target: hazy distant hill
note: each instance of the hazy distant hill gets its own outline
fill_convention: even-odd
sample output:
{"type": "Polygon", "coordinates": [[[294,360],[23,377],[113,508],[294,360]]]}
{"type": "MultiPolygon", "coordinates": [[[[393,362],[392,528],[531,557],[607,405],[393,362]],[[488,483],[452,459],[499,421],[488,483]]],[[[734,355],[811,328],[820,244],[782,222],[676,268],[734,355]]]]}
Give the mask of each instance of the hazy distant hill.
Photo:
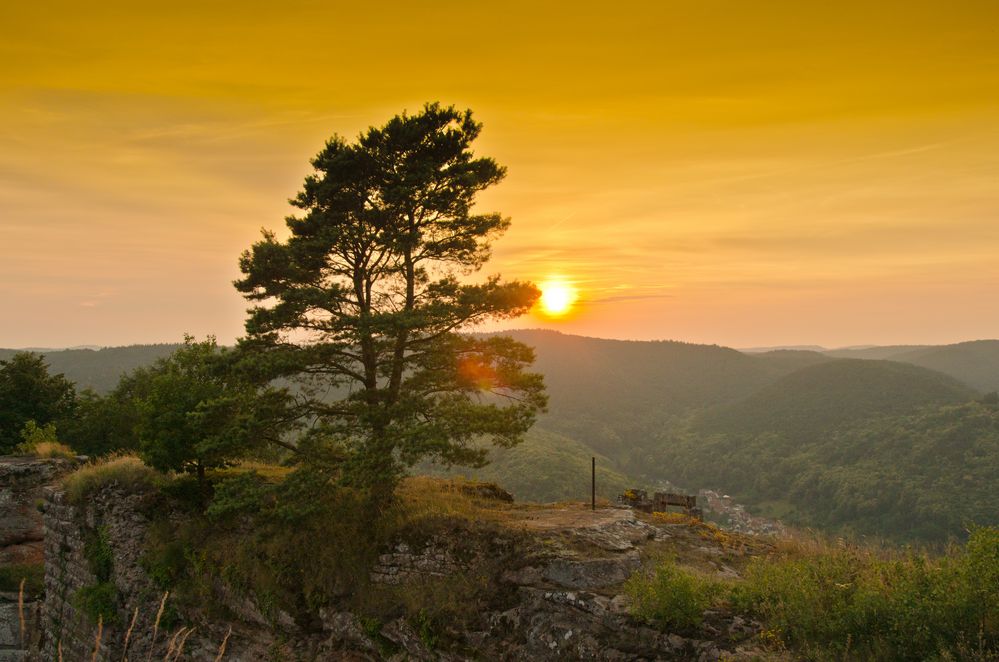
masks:
{"type": "Polygon", "coordinates": [[[508,334],[535,348],[537,356],[535,369],[544,374],[550,398],[549,413],[541,418],[539,425],[574,438],[628,466],[641,463],[647,446],[657,431],[695,410],[740,399],[800,367],[830,360],[814,352],[776,352],[758,355],[750,355],[728,348],[668,341],[649,342],[609,340],[566,335],[550,331],[513,331],[508,334]]]}
{"type": "Polygon", "coordinates": [[[838,358],[876,359],[888,359],[920,366],[947,374],[972,387],[985,392],[999,390],[999,340],[977,340],[954,344],[938,346],[910,345],[875,347],[860,349],[844,349],[825,351],[826,355],[838,358]]]}
{"type": "Polygon", "coordinates": [[[942,373],[899,362],[852,359],[839,359],[808,366],[791,373],[735,403],[709,409],[698,417],[697,429],[707,433],[723,433],[737,435],[752,435],[769,432],[792,435],[797,439],[812,439],[840,426],[877,416],[903,414],[930,404],[954,404],[970,400],[979,395],[972,389],[942,373]]]}
{"type": "Polygon", "coordinates": [[[979,340],[943,346],[921,348],[897,355],[893,360],[905,362],[939,371],[952,376],[979,390],[986,392],[999,390],[999,340],[979,340]]]}
{"type": "MultiPolygon", "coordinates": [[[[169,355],[178,348],[180,344],[156,344],[105,348],[97,350],[87,349],[72,349],[37,352],[44,355],[52,373],[61,373],[76,384],[78,389],[91,388],[100,393],[106,393],[115,387],[122,375],[135,369],[152,363],[159,358],[169,355]]],[[[8,359],[20,350],[0,349],[0,360],[8,359]]]]}
{"type": "Polygon", "coordinates": [[[888,359],[895,360],[900,355],[916,350],[924,349],[931,346],[919,345],[895,345],[891,346],[877,346],[858,348],[845,348],[830,350],[825,350],[823,353],[829,356],[837,358],[849,358],[883,360],[888,359]]]}

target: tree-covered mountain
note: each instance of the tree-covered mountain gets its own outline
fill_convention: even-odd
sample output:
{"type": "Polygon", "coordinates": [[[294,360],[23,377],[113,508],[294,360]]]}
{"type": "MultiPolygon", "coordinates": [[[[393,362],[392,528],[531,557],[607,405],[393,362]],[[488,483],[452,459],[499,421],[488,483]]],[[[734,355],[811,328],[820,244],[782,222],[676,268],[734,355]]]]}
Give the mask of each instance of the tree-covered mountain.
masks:
{"type": "Polygon", "coordinates": [[[446,473],[450,475],[462,475],[473,479],[496,482],[512,493],[519,500],[546,502],[570,500],[589,500],[591,492],[591,457],[596,457],[598,497],[612,499],[625,490],[636,485],[635,481],[617,470],[613,460],[597,453],[579,441],[535,427],[529,431],[523,444],[508,449],[490,448],[490,463],[482,468],[475,469],[457,468],[446,473]]]}
{"type": "Polygon", "coordinates": [[[725,347],[668,341],[619,341],[567,335],[551,331],[526,330],[509,332],[515,338],[535,348],[537,357],[534,369],[544,374],[549,396],[548,413],[539,419],[539,426],[571,437],[618,461],[623,466],[643,466],[646,446],[657,430],[675,425],[694,411],[740,399],[802,367],[831,360],[817,353],[786,351],[750,355],[725,347]]]}
{"type": "Polygon", "coordinates": [[[925,405],[936,404],[955,404],[973,399],[978,393],[949,376],[920,367],[896,362],[853,359],[840,359],[807,366],[793,372],[733,403],[707,409],[696,418],[695,431],[704,434],[722,433],[739,436],[751,436],[768,432],[784,435],[795,440],[811,440],[839,427],[878,416],[907,413],[925,405]]]}
{"type": "MultiPolygon", "coordinates": [[[[181,344],[153,344],[103,348],[98,350],[86,349],[50,350],[41,352],[52,374],[62,373],[66,378],[75,383],[78,390],[91,389],[99,393],[108,393],[117,385],[122,376],[140,367],[148,366],[158,359],[168,356],[182,346],[181,344]]],[[[19,351],[24,350],[0,349],[0,360],[9,359],[19,351]]]]}
{"type": "Polygon", "coordinates": [[[999,340],[977,340],[941,346],[895,346],[875,347],[856,350],[849,349],[833,350],[824,353],[829,356],[839,358],[878,359],[888,359],[935,370],[951,376],[960,381],[983,392],[999,390],[999,340]]]}
{"type": "Polygon", "coordinates": [[[897,355],[893,360],[909,363],[945,373],[983,392],[999,391],[999,340],[977,340],[950,345],[917,349],[897,355]]]}

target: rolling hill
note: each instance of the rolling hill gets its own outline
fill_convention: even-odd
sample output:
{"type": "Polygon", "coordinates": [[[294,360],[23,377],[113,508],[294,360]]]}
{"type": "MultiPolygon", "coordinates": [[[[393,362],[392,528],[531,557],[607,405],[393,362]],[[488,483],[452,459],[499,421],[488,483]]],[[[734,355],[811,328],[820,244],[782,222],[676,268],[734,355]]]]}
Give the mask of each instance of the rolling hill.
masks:
{"type": "Polygon", "coordinates": [[[878,416],[908,413],[926,405],[954,404],[970,400],[978,395],[973,389],[942,373],[899,362],[852,359],[840,359],[816,364],[794,371],[737,402],[707,410],[697,417],[696,430],[709,434],[753,435],[769,432],[809,441],[837,427],[878,416]]]}
{"type": "MultiPolygon", "coordinates": [[[[62,373],[81,390],[88,388],[103,394],[111,391],[123,375],[134,370],[151,364],[160,358],[168,355],[182,345],[176,344],[155,344],[153,345],[138,345],[97,349],[72,349],[40,351],[50,368],[50,373],[62,373]]],[[[0,349],[0,360],[8,359],[20,350],[0,349]]]]}

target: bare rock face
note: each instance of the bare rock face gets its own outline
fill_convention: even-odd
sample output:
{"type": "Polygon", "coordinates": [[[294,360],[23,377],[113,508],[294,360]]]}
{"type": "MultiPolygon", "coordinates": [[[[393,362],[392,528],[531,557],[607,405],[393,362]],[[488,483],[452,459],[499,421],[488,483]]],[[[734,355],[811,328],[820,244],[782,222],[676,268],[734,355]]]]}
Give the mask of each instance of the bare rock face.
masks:
{"type": "Polygon", "coordinates": [[[614,557],[577,560],[562,558],[556,559],[547,565],[542,574],[543,578],[559,586],[571,589],[592,589],[612,586],[622,584],[641,564],[638,550],[632,550],[614,557]]]}
{"type": "Polygon", "coordinates": [[[43,521],[39,506],[43,498],[42,489],[78,464],[71,460],[13,456],[0,457],[0,565],[27,563],[41,563],[43,559],[43,521]]]}

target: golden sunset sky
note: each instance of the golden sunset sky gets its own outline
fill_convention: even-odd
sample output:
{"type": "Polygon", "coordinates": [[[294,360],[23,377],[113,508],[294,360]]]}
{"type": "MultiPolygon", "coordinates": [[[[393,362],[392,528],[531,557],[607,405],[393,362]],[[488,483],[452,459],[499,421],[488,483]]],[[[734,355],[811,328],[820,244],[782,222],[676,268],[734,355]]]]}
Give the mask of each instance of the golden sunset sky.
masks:
{"type": "Polygon", "coordinates": [[[514,222],[485,271],[540,281],[559,276],[579,289],[578,305],[565,319],[523,318],[512,324],[602,337],[682,340],[741,346],[788,344],[937,343],[999,336],[999,2],[660,1],[656,2],[211,2],[38,2],[0,2],[0,347],[179,341],[184,331],[230,342],[241,333],[245,304],[232,287],[239,254],[266,228],[279,229],[314,155],[334,132],[350,137],[428,100],[471,108],[486,127],[476,150],[509,167],[507,180],[483,197],[482,208],[508,214],[514,222]]]}

